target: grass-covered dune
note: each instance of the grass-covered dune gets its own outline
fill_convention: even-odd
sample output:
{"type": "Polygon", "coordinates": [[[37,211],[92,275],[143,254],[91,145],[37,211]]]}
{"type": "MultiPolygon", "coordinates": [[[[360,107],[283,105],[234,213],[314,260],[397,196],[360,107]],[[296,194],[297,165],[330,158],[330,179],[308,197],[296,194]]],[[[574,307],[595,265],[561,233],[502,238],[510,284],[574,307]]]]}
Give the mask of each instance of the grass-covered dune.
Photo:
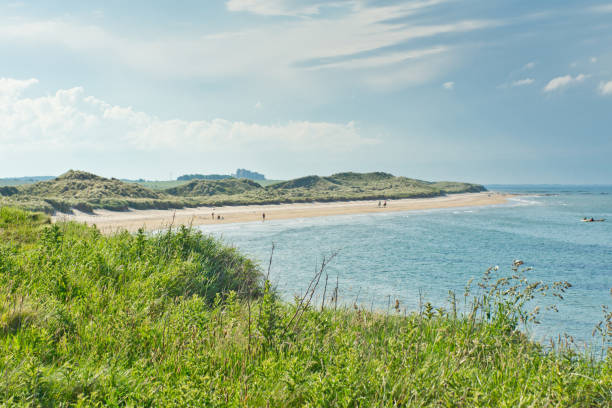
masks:
{"type": "Polygon", "coordinates": [[[447,194],[485,191],[482,185],[454,182],[430,182],[394,176],[386,173],[339,173],[328,177],[310,176],[263,186],[257,182],[245,179],[195,180],[163,189],[151,189],[142,184],[100,177],[86,172],[72,170],[54,179],[27,185],[0,188],[0,204],[15,206],[29,210],[50,213],[59,212],[69,212],[74,209],[90,212],[95,209],[125,210],[129,208],[144,209],[152,208],[161,209],[190,207],[208,205],[214,206],[229,205],[270,204],[321,201],[370,200],[428,197],[447,194]]]}
{"type": "Polygon", "coordinates": [[[254,181],[246,179],[229,178],[218,180],[194,180],[182,185],[164,190],[165,193],[176,196],[191,197],[221,195],[238,195],[253,191],[264,190],[261,185],[254,181]]]}
{"type": "Polygon", "coordinates": [[[12,187],[9,195],[0,190],[0,204],[17,206],[29,210],[46,212],[51,214],[56,211],[69,212],[73,209],[89,212],[97,208],[113,210],[126,210],[130,207],[142,209],[149,208],[180,208],[188,204],[185,200],[177,199],[134,183],[129,183],[114,179],[109,179],[85,172],[71,170],[56,178],[31,184],[12,187]]]}
{"type": "Polygon", "coordinates": [[[524,315],[519,295],[529,297],[536,289],[526,283],[516,295],[504,293],[504,284],[483,282],[484,294],[475,299],[470,313],[464,316],[451,307],[443,309],[426,304],[421,312],[405,314],[400,304],[390,313],[372,313],[358,307],[344,308],[333,302],[338,290],[327,288],[326,304],[314,303],[313,290],[294,288],[305,293],[291,305],[278,300],[256,265],[222,243],[185,228],[153,235],[120,233],[104,237],[96,229],[72,223],[49,224],[47,216],[4,207],[0,209],[0,406],[200,406],[431,407],[609,407],[612,399],[612,357],[599,361],[563,348],[548,352],[515,330],[520,317],[524,315]]]}
{"type": "Polygon", "coordinates": [[[486,191],[483,186],[474,184],[453,182],[441,182],[435,183],[403,177],[397,177],[387,173],[379,172],[362,174],[358,173],[348,172],[344,173],[338,173],[328,177],[309,176],[275,184],[268,188],[272,191],[286,192],[290,191],[292,194],[305,196],[312,195],[323,195],[327,193],[333,196],[340,196],[350,198],[374,199],[379,198],[404,198],[437,196],[442,194],[486,191]]]}

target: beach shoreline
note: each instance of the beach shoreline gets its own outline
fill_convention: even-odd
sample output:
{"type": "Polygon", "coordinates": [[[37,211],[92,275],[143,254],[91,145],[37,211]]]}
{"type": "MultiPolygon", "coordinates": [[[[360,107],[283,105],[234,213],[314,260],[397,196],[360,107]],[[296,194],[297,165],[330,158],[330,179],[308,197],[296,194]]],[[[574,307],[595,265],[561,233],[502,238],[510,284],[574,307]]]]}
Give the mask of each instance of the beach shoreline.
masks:
{"type": "MultiPolygon", "coordinates": [[[[339,215],[360,214],[437,209],[461,207],[484,206],[505,204],[513,194],[493,192],[481,192],[479,193],[465,193],[426,198],[415,198],[388,200],[386,207],[378,207],[378,200],[321,202],[305,203],[225,206],[221,207],[203,207],[163,210],[130,210],[121,212],[105,210],[95,210],[93,214],[81,212],[75,209],[73,214],[59,214],[52,217],[53,222],[64,221],[74,221],[96,226],[102,233],[109,234],[124,229],[133,233],[141,228],[147,231],[157,230],[180,225],[206,225],[253,222],[264,222],[263,213],[266,221],[284,219],[306,218],[339,215]]],[[[381,205],[386,201],[381,200],[381,205]]]]}

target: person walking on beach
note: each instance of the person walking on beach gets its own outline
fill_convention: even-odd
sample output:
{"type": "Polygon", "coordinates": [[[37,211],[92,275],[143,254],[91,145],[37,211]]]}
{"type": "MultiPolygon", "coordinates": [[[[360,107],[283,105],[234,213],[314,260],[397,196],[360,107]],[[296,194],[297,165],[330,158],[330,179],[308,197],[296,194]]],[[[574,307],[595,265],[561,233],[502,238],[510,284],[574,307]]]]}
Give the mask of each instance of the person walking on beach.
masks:
{"type": "Polygon", "coordinates": [[[381,201],[378,201],[378,206],[380,209],[381,205],[381,201]]]}
{"type": "Polygon", "coordinates": [[[387,202],[385,199],[383,206],[385,209],[387,206],[387,202]]]}
{"type": "Polygon", "coordinates": [[[262,222],[265,222],[265,217],[266,217],[264,212],[263,214],[262,212],[262,222]]]}
{"type": "Polygon", "coordinates": [[[210,215],[212,216],[212,220],[214,220],[215,219],[214,212],[210,215]]]}

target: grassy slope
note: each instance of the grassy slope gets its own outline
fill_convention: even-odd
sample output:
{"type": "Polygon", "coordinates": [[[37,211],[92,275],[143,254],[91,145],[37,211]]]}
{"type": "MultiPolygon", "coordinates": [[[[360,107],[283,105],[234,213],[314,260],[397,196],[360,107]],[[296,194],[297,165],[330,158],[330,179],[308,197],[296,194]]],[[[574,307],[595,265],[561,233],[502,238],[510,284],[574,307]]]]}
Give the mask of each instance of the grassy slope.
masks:
{"type": "Polygon", "coordinates": [[[188,183],[188,181],[170,180],[166,180],[154,181],[147,180],[143,181],[126,181],[128,182],[140,185],[147,188],[157,191],[180,186],[188,183]]]}
{"type": "Polygon", "coordinates": [[[127,197],[136,198],[159,198],[159,194],[148,189],[133,183],[126,183],[116,179],[109,179],[84,172],[71,170],[53,180],[45,181],[23,186],[20,189],[24,194],[41,197],[59,197],[64,196],[77,199],[88,199],[121,198],[127,197]]]}
{"type": "Polygon", "coordinates": [[[612,383],[612,359],[597,362],[566,350],[548,354],[511,328],[511,321],[494,313],[492,318],[456,317],[426,305],[424,313],[401,316],[399,312],[386,315],[359,310],[306,308],[277,302],[268,285],[261,289],[253,263],[216,241],[186,229],[153,236],[121,234],[103,237],[94,229],[74,224],[46,225],[45,216],[4,208],[0,209],[0,349],[0,401],[7,406],[119,406],[305,406],[483,406],[510,407],[521,406],[610,406],[612,383]]]}
{"type": "Polygon", "coordinates": [[[263,184],[245,179],[205,180],[194,180],[190,182],[177,182],[168,188],[152,190],[139,183],[103,178],[86,172],[70,171],[55,179],[22,186],[0,188],[0,204],[18,206],[26,209],[51,213],[55,211],[69,212],[73,208],[85,211],[91,211],[96,208],[115,210],[154,208],[160,209],[189,207],[201,205],[226,205],[357,200],[429,197],[450,193],[483,191],[483,186],[473,184],[450,182],[433,183],[382,173],[340,173],[328,177],[310,176],[288,181],[263,184]]]}
{"type": "MultiPolygon", "coordinates": [[[[147,180],[143,181],[127,181],[133,183],[138,184],[150,189],[157,191],[178,187],[189,183],[189,181],[175,180],[160,180],[158,181],[147,180]]],[[[278,183],[283,181],[281,180],[256,180],[255,182],[264,187],[278,183]]]]}
{"type": "Polygon", "coordinates": [[[253,191],[264,190],[257,182],[246,179],[235,179],[231,178],[220,180],[194,180],[182,185],[172,188],[167,189],[164,191],[170,195],[188,197],[209,196],[218,195],[238,195],[253,191]]]}
{"type": "Polygon", "coordinates": [[[130,207],[135,208],[179,208],[189,204],[186,200],[173,198],[163,193],[157,192],[135,183],[128,183],[115,179],[108,179],[84,172],[71,170],[55,179],[16,187],[20,193],[0,198],[0,204],[10,205],[12,204],[30,210],[52,213],[56,211],[69,212],[74,208],[89,212],[96,208],[101,208],[113,210],[126,210],[130,207]]]}
{"type": "Polygon", "coordinates": [[[4,178],[0,178],[0,187],[5,186],[15,186],[35,183],[41,181],[50,180],[56,177],[50,176],[34,176],[32,177],[26,177],[4,178]]]}
{"type": "Polygon", "coordinates": [[[284,181],[286,180],[254,180],[263,187],[267,187],[284,181]]]}

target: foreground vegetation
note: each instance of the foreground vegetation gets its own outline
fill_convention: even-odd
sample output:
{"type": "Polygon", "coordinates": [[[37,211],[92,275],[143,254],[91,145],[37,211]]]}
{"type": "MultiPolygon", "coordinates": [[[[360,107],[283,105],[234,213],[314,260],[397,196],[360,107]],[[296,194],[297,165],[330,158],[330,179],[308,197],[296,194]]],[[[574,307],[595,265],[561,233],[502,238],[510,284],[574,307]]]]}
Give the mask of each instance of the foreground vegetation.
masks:
{"type": "Polygon", "coordinates": [[[337,305],[339,288],[322,288],[324,266],[293,305],[280,302],[257,266],[230,247],[186,228],[153,235],[120,233],[104,237],[95,229],[72,223],[50,224],[46,216],[4,207],[0,209],[0,405],[7,406],[400,406],[518,407],[523,406],[609,406],[612,399],[612,358],[597,360],[562,347],[547,352],[515,329],[537,315],[526,310],[527,301],[544,292],[561,293],[569,286],[561,282],[549,286],[528,283],[516,267],[508,279],[497,280],[489,269],[467,314],[458,313],[454,300],[445,310],[426,303],[419,313],[406,314],[398,303],[391,313],[371,313],[356,306],[350,310],[337,305]],[[315,304],[313,295],[319,281],[328,304],[315,304]]]}
{"type": "Polygon", "coordinates": [[[385,173],[340,173],[328,177],[310,176],[284,182],[264,181],[231,178],[220,180],[193,180],[189,182],[156,182],[126,182],[116,179],[108,179],[84,172],[72,170],[56,178],[27,185],[0,187],[0,205],[14,206],[33,211],[39,211],[51,214],[57,211],[70,212],[74,209],[90,212],[97,208],[122,211],[129,208],[142,209],[161,209],[206,206],[291,203],[296,202],[395,199],[439,196],[446,194],[484,191],[484,187],[474,184],[451,182],[439,182],[435,183],[395,176],[385,173]]]}

